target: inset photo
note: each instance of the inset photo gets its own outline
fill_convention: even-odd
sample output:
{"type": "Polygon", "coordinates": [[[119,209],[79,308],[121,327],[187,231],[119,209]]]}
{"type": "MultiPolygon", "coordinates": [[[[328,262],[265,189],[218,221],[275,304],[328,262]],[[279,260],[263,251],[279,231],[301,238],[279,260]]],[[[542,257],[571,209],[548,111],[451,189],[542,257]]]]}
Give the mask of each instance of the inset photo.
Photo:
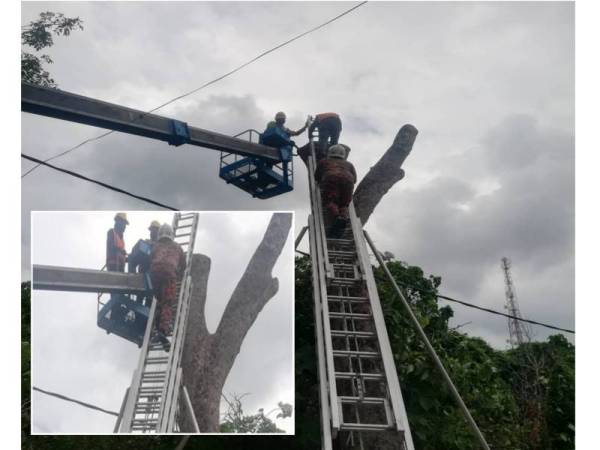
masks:
{"type": "Polygon", "coordinates": [[[59,212],[31,212],[31,246],[32,276],[31,307],[31,434],[196,433],[294,434],[294,262],[292,212],[236,212],[92,211],[59,212]]]}

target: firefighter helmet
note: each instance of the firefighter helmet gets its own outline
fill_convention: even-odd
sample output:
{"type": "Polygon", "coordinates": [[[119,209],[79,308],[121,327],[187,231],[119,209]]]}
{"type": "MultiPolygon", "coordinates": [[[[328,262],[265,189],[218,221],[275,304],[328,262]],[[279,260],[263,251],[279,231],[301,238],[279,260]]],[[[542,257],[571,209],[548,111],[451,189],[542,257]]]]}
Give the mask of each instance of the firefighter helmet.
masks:
{"type": "Polygon", "coordinates": [[[338,144],[330,146],[327,153],[328,158],[330,158],[345,159],[346,155],[346,150],[343,145],[338,144]]]}
{"type": "Polygon", "coordinates": [[[167,239],[172,240],[174,239],[172,226],[164,222],[160,227],[157,238],[159,241],[163,239],[167,239]]]}
{"type": "Polygon", "coordinates": [[[119,212],[115,215],[114,219],[115,221],[119,219],[123,221],[127,224],[129,224],[127,217],[127,214],[124,212],[119,212]]]}

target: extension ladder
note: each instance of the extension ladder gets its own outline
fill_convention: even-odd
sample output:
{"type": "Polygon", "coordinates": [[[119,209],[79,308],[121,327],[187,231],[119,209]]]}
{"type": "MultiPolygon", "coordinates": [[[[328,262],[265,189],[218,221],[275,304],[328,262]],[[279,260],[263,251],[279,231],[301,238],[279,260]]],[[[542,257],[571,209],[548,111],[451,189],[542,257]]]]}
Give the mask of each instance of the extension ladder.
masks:
{"type": "Polygon", "coordinates": [[[387,332],[360,220],[356,215],[353,205],[349,207],[350,222],[339,239],[326,237],[322,200],[314,176],[316,166],[314,141],[310,136],[310,154],[308,160],[309,184],[311,203],[311,213],[309,217],[310,251],[312,266],[316,342],[317,348],[322,430],[322,449],[362,450],[391,449],[414,450],[406,413],[387,332]]]}
{"type": "Polygon", "coordinates": [[[198,223],[198,213],[176,213],[173,220],[174,239],[182,248],[186,255],[186,269],[181,281],[177,285],[177,301],[175,319],[172,328],[170,351],[165,351],[164,347],[157,338],[157,332],[154,324],[156,309],[156,298],[153,300],[141,350],[139,362],[124,401],[118,424],[119,432],[123,433],[140,432],[156,432],[163,433],[180,431],[180,424],[182,420],[192,424],[193,432],[198,432],[197,426],[187,391],[182,384],[182,374],[181,363],[192,287],[191,274],[191,266],[193,250],[198,223]],[[184,420],[182,414],[188,415],[184,420]]]}

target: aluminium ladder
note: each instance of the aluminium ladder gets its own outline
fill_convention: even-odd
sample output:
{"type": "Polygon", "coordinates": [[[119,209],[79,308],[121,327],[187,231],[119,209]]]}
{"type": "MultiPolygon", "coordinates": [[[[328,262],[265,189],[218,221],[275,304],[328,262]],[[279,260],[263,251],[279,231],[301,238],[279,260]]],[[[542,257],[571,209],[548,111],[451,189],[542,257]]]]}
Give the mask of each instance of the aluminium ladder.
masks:
{"type": "Polygon", "coordinates": [[[156,308],[156,298],[153,300],[141,350],[139,361],[125,399],[122,415],[119,419],[119,432],[124,433],[140,432],[144,433],[153,432],[165,433],[182,431],[180,427],[183,413],[187,415],[187,423],[191,423],[195,432],[199,432],[186,389],[182,384],[182,374],[181,363],[192,287],[191,276],[191,266],[193,250],[198,223],[198,213],[176,213],[173,220],[174,239],[182,248],[186,256],[186,267],[183,277],[177,284],[177,301],[175,319],[172,329],[170,351],[166,351],[158,339],[154,323],[156,308]]]}
{"type": "Polygon", "coordinates": [[[312,267],[316,341],[320,391],[322,442],[322,450],[361,450],[414,450],[411,434],[380,303],[360,220],[356,214],[352,203],[349,208],[350,222],[339,239],[327,238],[325,231],[323,208],[319,189],[315,181],[315,144],[310,136],[310,154],[308,159],[309,185],[311,200],[311,214],[309,218],[310,248],[312,267]]]}

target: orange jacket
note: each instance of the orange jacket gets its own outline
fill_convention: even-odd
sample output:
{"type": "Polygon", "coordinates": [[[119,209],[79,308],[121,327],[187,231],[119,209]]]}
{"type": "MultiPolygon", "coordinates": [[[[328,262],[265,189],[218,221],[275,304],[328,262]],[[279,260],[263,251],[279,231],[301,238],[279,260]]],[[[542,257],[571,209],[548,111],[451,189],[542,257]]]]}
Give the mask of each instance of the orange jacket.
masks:
{"type": "Polygon", "coordinates": [[[334,117],[339,117],[338,113],[328,112],[326,113],[321,113],[316,115],[315,118],[315,119],[317,122],[327,118],[334,117]]]}
{"type": "Polygon", "coordinates": [[[351,181],[352,183],[356,183],[357,178],[354,166],[349,162],[343,159],[327,158],[323,158],[318,163],[315,173],[315,178],[318,183],[325,181],[329,178],[342,178],[351,181]]]}
{"type": "Polygon", "coordinates": [[[170,240],[162,240],[155,243],[152,248],[151,259],[151,269],[152,274],[160,274],[164,276],[180,278],[184,273],[186,265],[186,258],[184,253],[179,244],[170,240]]]}
{"type": "Polygon", "coordinates": [[[125,268],[126,254],[124,239],[112,228],[108,230],[107,236],[106,259],[106,266],[108,271],[115,271],[124,272],[125,268]]]}

